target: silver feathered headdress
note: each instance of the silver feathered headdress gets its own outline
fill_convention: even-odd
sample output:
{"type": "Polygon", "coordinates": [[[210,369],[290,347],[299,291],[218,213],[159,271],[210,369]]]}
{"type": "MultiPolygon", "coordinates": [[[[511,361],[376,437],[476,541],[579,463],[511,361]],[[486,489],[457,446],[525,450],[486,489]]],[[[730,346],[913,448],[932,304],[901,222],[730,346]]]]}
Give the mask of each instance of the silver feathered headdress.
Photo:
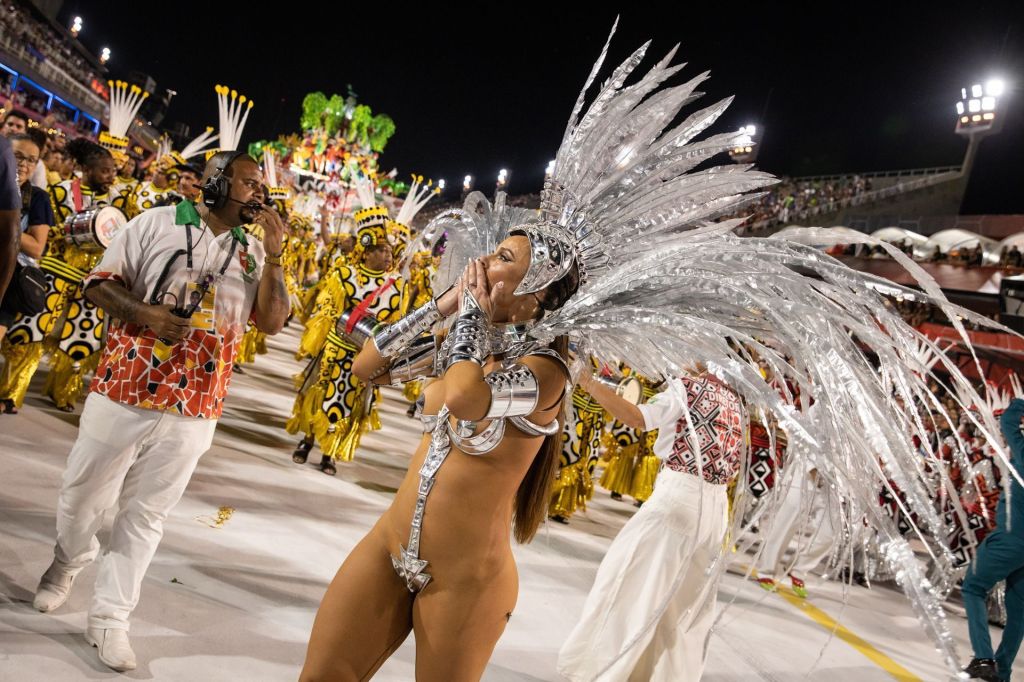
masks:
{"type": "Polygon", "coordinates": [[[613,263],[622,247],[636,248],[638,238],[649,244],[659,236],[736,210],[759,196],[750,192],[777,182],[770,174],[750,170],[751,166],[714,166],[691,174],[696,165],[733,146],[739,133],[720,134],[695,143],[694,138],[715,122],[731,102],[731,97],[696,112],[670,130],[664,132],[682,107],[702,95],[696,89],[708,76],[707,71],[681,85],[658,90],[661,85],[685,65],[670,65],[678,45],[633,85],[624,84],[642,60],[651,42],[645,43],[612,73],[581,116],[587,95],[604,62],[611,39],[611,35],[577,99],[541,197],[541,222],[514,230],[530,238],[532,260],[528,271],[515,294],[538,292],[578,266],[582,291],[613,263]]]}

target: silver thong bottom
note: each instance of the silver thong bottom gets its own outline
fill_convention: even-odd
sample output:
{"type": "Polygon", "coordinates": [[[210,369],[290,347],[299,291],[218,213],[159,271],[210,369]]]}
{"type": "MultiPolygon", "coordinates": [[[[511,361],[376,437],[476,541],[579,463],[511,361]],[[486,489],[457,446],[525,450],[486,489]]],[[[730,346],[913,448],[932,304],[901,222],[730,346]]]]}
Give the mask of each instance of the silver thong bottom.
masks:
{"type": "Polygon", "coordinates": [[[427,499],[435,481],[439,469],[451,451],[451,442],[448,430],[448,409],[444,406],[437,416],[426,457],[420,469],[417,499],[411,523],[408,546],[400,546],[400,557],[391,556],[392,563],[396,572],[405,582],[410,592],[417,593],[426,587],[433,577],[424,571],[429,562],[419,556],[420,539],[427,499]]]}

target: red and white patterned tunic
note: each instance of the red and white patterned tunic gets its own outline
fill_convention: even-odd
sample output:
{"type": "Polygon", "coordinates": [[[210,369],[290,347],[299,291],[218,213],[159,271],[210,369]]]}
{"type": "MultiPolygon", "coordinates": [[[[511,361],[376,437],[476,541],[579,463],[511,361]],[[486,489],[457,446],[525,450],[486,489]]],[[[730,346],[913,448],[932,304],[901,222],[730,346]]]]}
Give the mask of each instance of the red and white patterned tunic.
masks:
{"type": "Polygon", "coordinates": [[[147,409],[172,411],[187,417],[217,419],[221,414],[237,349],[254,308],[265,253],[261,243],[249,234],[247,247],[239,243],[232,250],[233,235],[229,232],[214,236],[209,228],[192,227],[194,271],[189,272],[185,255],[187,222],[199,223],[191,205],[184,201],[176,207],[154,208],[137,216],[116,234],[96,268],[85,280],[85,286],[103,280],[119,281],[140,299],[149,302],[163,271],[168,268],[160,293],[169,292],[164,303],[188,304],[186,286],[208,274],[215,276],[226,261],[229,266],[216,283],[212,331],[194,327],[182,341],[172,346],[164,345],[149,328],[121,322],[109,326],[106,346],[90,388],[114,401],[147,409]]]}
{"type": "Polygon", "coordinates": [[[708,374],[697,378],[685,377],[672,380],[667,389],[639,407],[648,430],[660,429],[654,448],[655,454],[665,461],[665,466],[673,470],[703,478],[708,483],[725,485],[738,472],[743,438],[741,405],[736,393],[712,375],[708,374]],[[696,438],[697,453],[692,446],[693,434],[696,438]]]}

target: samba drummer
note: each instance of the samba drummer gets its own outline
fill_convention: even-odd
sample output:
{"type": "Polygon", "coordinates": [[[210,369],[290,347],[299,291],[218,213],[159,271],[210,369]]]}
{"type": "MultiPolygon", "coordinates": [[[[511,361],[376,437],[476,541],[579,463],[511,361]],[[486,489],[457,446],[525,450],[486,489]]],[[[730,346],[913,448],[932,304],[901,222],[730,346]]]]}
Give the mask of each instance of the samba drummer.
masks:
{"type": "Polygon", "coordinates": [[[403,279],[393,271],[393,248],[387,233],[388,212],[386,207],[367,204],[354,215],[357,224],[356,247],[351,258],[352,264],[333,269],[327,277],[318,296],[302,342],[302,350],[312,356],[286,428],[291,433],[303,432],[304,436],[293,453],[293,462],[304,464],[315,441],[323,451],[320,467],[325,474],[335,475],[337,460],[351,461],[364,431],[381,428],[375,406],[377,389],[362,382],[352,374],[352,362],[363,342],[355,335],[368,324],[371,328],[379,322],[393,322],[404,314],[408,302],[407,287],[403,279]]]}
{"type": "Polygon", "coordinates": [[[176,189],[167,191],[157,202],[155,206],[175,206],[184,200],[194,203],[198,202],[201,192],[201,179],[202,173],[200,169],[188,162],[177,162],[171,167],[177,175],[176,189]]]}
{"type": "Polygon", "coordinates": [[[171,181],[170,165],[173,161],[170,157],[154,160],[152,179],[140,183],[134,196],[134,203],[137,211],[142,212],[158,206],[169,205],[168,197],[175,192],[175,187],[171,181]]]}
{"type": "Polygon", "coordinates": [[[60,410],[71,412],[84,391],[86,374],[96,368],[103,339],[103,312],[82,295],[82,283],[89,271],[95,266],[115,231],[128,220],[124,213],[131,210],[131,196],[114,188],[118,170],[128,160],[129,130],[147,95],[137,86],[121,81],[109,81],[110,95],[108,130],[101,132],[98,145],[84,138],[73,140],[66,145],[65,151],[75,162],[77,174],[48,188],[57,225],[40,265],[48,280],[46,309],[41,313],[16,321],[8,333],[10,345],[3,350],[8,362],[0,395],[20,406],[45,350],[52,351],[52,363],[44,390],[60,410]]]}
{"type": "Polygon", "coordinates": [[[84,390],[84,375],[96,367],[102,343],[103,312],[82,295],[82,281],[99,259],[114,230],[126,222],[125,216],[113,207],[120,197],[112,188],[116,173],[114,158],[109,150],[81,137],[68,143],[66,150],[74,159],[81,176],[50,186],[49,191],[57,226],[47,243],[47,252],[40,262],[49,284],[45,309],[38,314],[18,317],[9,330],[3,351],[7,364],[0,387],[0,398],[11,400],[18,407],[22,405],[29,384],[46,350],[53,354],[50,372],[44,390],[59,409],[71,412],[84,390]]]}

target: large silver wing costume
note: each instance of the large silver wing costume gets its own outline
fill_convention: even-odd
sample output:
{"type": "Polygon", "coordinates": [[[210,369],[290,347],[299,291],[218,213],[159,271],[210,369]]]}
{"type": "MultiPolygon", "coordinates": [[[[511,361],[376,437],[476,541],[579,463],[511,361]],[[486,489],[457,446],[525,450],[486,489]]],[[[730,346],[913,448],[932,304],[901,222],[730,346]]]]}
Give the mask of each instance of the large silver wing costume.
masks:
{"type": "MultiPolygon", "coordinates": [[[[922,458],[911,441],[915,434],[928,443],[925,411],[946,412],[927,386],[930,380],[945,382],[993,447],[1003,468],[1009,463],[991,409],[953,362],[941,354],[933,367],[921,361],[919,347],[939,349],[900,318],[875,289],[884,282],[854,271],[810,245],[788,240],[737,237],[732,232],[743,220],[715,218],[736,214],[776,179],[745,165],[710,165],[710,158],[734,146],[736,133],[697,139],[727,108],[729,98],[697,111],[670,127],[683,106],[695,100],[706,72],[678,86],[661,86],[682,67],[670,65],[675,48],[645,74],[626,84],[648,51],[647,43],[620,65],[586,102],[609,48],[607,43],[574,106],[537,214],[509,208],[500,192],[493,207],[479,194],[470,195],[464,208],[440,215],[432,227],[447,230],[450,244],[434,289],[439,291],[454,281],[470,258],[492,251],[514,226],[531,238],[533,261],[517,293],[539,291],[577,266],[583,281],[578,291],[561,309],[547,314],[529,333],[542,341],[565,333],[601,361],[622,361],[650,376],[678,374],[696,361],[705,362],[758,413],[775,419],[801,446],[793,447],[790,465],[814,467],[841,499],[844,531],[834,552],[849,552],[865,524],[877,533],[880,551],[951,670],[957,670],[956,652],[940,601],[955,575],[946,539],[950,525],[934,501],[946,499],[954,518],[966,518],[944,466],[933,452],[922,458]],[[880,491],[892,494],[929,556],[930,570],[917,559],[893,519],[879,508],[880,491]],[[785,384],[769,384],[756,369],[755,359],[800,392],[797,402],[785,384]],[[802,413],[812,398],[818,406],[813,420],[802,413]]],[[[918,279],[924,291],[913,294],[942,308],[969,345],[961,319],[992,327],[992,322],[947,302],[936,285],[918,266],[893,248],[881,244],[918,279]]],[[[668,603],[670,593],[648,622],[623,643],[619,657],[649,631],[668,603]]],[[[731,538],[742,534],[743,500],[734,515],[731,538]]],[[[827,237],[812,229],[803,234],[809,242],[827,242],[827,237]]],[[[974,466],[963,457],[957,462],[970,476],[974,466]]],[[[725,553],[713,570],[725,570],[725,553]]]]}

